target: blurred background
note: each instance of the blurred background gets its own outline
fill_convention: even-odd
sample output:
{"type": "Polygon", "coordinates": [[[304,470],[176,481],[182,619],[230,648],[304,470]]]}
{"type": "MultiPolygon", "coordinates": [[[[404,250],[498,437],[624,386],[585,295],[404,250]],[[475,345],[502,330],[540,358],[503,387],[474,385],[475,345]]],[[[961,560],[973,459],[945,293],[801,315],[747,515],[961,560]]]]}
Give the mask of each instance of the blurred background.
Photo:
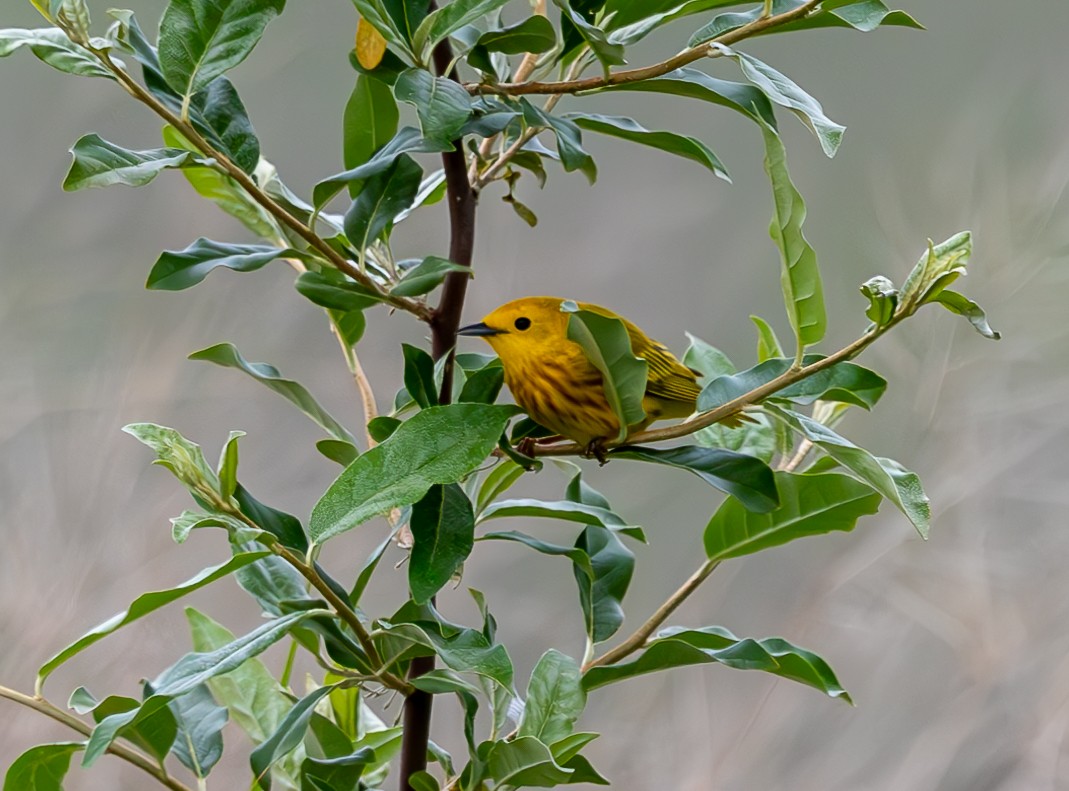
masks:
{"type": "MultiPolygon", "coordinates": [[[[928,33],[892,28],[869,34],[837,30],[769,37],[741,46],[792,76],[849,129],[838,157],[828,161],[803,126],[781,113],[794,178],[810,207],[806,231],[821,260],[830,317],[826,351],[852,340],[866,325],[858,284],[880,272],[900,282],[926,245],[968,228],[977,248],[963,290],[985,307],[1003,341],[985,341],[961,319],[931,307],[880,342],[862,360],[889,378],[890,389],[874,415],[850,414],[844,435],[919,472],[933,501],[934,524],[925,544],[890,505],[850,534],[809,539],[724,565],[670,623],[725,626],[744,636],[785,636],[827,657],[858,705],[854,708],[763,674],[707,666],[642,678],[592,694],[581,726],[610,733],[589,748],[593,763],[621,789],[976,790],[1069,788],[1069,597],[1066,463],[1069,332],[1066,328],[1069,175],[1068,4],[1041,0],[995,9],[963,0],[907,0],[928,33]]],[[[359,426],[360,402],[321,313],[292,291],[293,272],[279,263],[251,276],[219,271],[189,293],[148,293],[143,280],[161,248],[181,249],[198,236],[245,242],[246,232],[169,172],[148,188],[62,193],[72,141],[90,130],[131,149],[159,146],[159,121],[109,82],[63,76],[21,51],[0,69],[0,523],[0,683],[29,692],[40,661],[147,590],[170,587],[226,554],[221,538],[199,535],[177,549],[167,520],[189,505],[185,493],[120,426],[147,420],[176,427],[214,458],[229,429],[243,429],[241,479],[260,499],[304,517],[338,470],[313,449],[321,432],[281,399],[237,372],[186,360],[187,353],[224,340],[306,384],[339,419],[359,426]]],[[[464,318],[472,322],[505,299],[544,292],[615,307],[681,354],[685,329],[719,346],[741,366],[753,363],[756,342],[748,314],[762,314],[786,336],[759,133],[742,117],[709,105],[637,93],[587,99],[583,106],[698,135],[717,152],[735,177],[733,186],[668,154],[586,134],[602,175],[592,188],[581,175],[555,172],[543,192],[527,177],[517,193],[541,219],[531,231],[491,189],[481,198],[475,279],[464,318]]],[[[341,112],[355,78],[347,60],[356,16],[348,2],[291,3],[258,50],[233,73],[268,156],[299,194],[341,167],[341,112]]],[[[702,529],[719,498],[697,478],[621,463],[586,473],[625,517],[646,527],[623,634],[629,632],[696,567],[702,529]]],[[[511,545],[482,546],[466,569],[464,584],[486,592],[523,684],[539,655],[549,647],[580,655],[582,629],[569,565],[511,545]]],[[[60,704],[78,683],[97,694],[139,695],[138,679],[155,676],[190,647],[181,605],[172,605],[86,652],[49,681],[49,696],[60,704]]],[[[399,343],[425,343],[420,325],[375,310],[359,352],[384,408],[400,384],[399,343]]],[[[0,700],[0,767],[31,745],[73,735],[35,713],[0,700]]],[[[239,632],[257,625],[256,606],[228,579],[185,600],[239,632]]],[[[419,212],[395,237],[402,255],[441,253],[447,245],[444,207],[419,212]]],[[[386,527],[371,523],[329,544],[324,562],[348,581],[386,527]]],[[[69,789],[142,789],[151,783],[121,761],[106,758],[89,773],[72,767],[69,789]]],[[[387,614],[400,601],[406,576],[384,563],[365,601],[370,614],[387,614]]],[[[209,781],[214,789],[247,785],[246,749],[231,750],[209,781]]],[[[638,64],[677,50],[691,28],[672,25],[634,53],[638,64]]],[[[459,748],[459,714],[449,700],[437,706],[433,738],[459,748]]],[[[446,616],[471,622],[478,616],[463,587],[441,597],[446,616]]],[[[30,4],[5,3],[0,26],[38,26],[30,4]]],[[[549,467],[526,490],[559,495],[565,479],[549,467]]],[[[564,541],[575,532],[546,522],[509,526],[564,541]]],[[[163,1],[130,2],[147,30],[154,30],[163,1]]],[[[732,63],[715,63],[712,73],[736,79],[732,63]]],[[[231,724],[227,744],[242,745],[243,735],[231,724]]],[[[274,650],[263,657],[277,671],[283,658],[274,650]]]]}

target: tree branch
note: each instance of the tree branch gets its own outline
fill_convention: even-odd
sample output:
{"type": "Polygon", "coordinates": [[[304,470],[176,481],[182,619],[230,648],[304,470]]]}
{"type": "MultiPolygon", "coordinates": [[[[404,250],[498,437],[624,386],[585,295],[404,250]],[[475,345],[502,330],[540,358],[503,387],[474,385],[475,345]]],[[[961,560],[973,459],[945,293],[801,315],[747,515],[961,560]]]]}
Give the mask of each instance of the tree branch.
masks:
{"type": "Polygon", "coordinates": [[[128,93],[147,106],[196,146],[201,153],[215,160],[214,168],[237,182],[251,198],[283,225],[293,231],[337,269],[373,292],[385,303],[410,313],[425,321],[431,321],[432,310],[423,301],[389,295],[381,286],[333,248],[310,227],[294,216],[258,187],[253,179],[223,153],[215,149],[197,130],[192,124],[172,111],[112,60],[108,52],[90,47],[89,49],[128,93]]]}
{"type": "Polygon", "coordinates": [[[653,633],[701,584],[719,566],[719,561],[706,560],[695,573],[657,609],[652,616],[630,636],[616,647],[584,664],[582,668],[583,673],[594,667],[616,663],[643,647],[646,642],[653,633]]]}
{"type": "MultiPolygon", "coordinates": [[[[472,265],[475,238],[476,194],[468,177],[468,165],[462,138],[453,141],[454,150],[442,153],[450,222],[449,259],[455,263],[468,267],[472,265]]],[[[432,356],[436,361],[446,357],[438,402],[445,404],[451,402],[454,368],[454,349],[469,278],[463,273],[451,273],[445,279],[439,304],[431,316],[432,356]]],[[[403,733],[400,763],[400,791],[414,791],[408,781],[414,773],[426,770],[432,711],[433,695],[416,689],[405,698],[403,716],[403,733]]],[[[433,60],[438,73],[460,83],[459,76],[453,63],[453,49],[447,37],[433,50],[433,60]]],[[[408,678],[415,678],[433,670],[436,659],[432,656],[413,658],[409,668],[408,678]]],[[[431,0],[429,5],[432,13],[438,6],[431,0]]]]}
{"type": "MultiPolygon", "coordinates": [[[[699,414],[681,423],[657,429],[646,430],[629,436],[622,442],[609,442],[604,444],[604,450],[622,445],[644,444],[684,437],[739,413],[746,407],[754,405],[788,386],[811,376],[840,362],[852,359],[894,325],[896,321],[868,332],[844,348],[807,366],[793,367],[783,374],[716,408],[699,414]]],[[[574,442],[554,445],[535,445],[530,452],[535,456],[586,455],[589,449],[574,442]]]]}
{"type": "MultiPolygon", "coordinates": [[[[0,685],[0,698],[4,698],[32,709],[61,723],[88,738],[92,733],[93,727],[41,697],[31,696],[0,685]]],[[[169,775],[163,766],[141,753],[118,742],[113,742],[106,751],[145,771],[163,785],[173,791],[192,791],[192,789],[169,775]]]]}
{"type": "Polygon", "coordinates": [[[567,94],[593,90],[616,85],[638,82],[662,76],[701,59],[719,57],[723,54],[718,45],[729,46],[742,40],[766,32],[770,29],[805,17],[819,4],[821,0],[809,0],[802,5],[789,11],[773,16],[764,16],[711,40],[687,49],[664,61],[644,67],[619,71],[604,75],[550,82],[530,81],[520,81],[493,84],[487,83],[469,83],[464,86],[471,94],[479,95],[487,94],[513,96],[536,94],[567,94]]]}

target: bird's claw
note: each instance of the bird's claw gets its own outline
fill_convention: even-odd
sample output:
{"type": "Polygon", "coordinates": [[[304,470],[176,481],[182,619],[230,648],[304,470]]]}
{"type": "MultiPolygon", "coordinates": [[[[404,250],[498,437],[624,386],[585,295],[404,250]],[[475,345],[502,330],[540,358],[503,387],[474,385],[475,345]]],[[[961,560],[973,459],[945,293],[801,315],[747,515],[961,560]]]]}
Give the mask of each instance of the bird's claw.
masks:
{"type": "Polygon", "coordinates": [[[596,438],[588,443],[583,454],[585,458],[596,458],[602,467],[608,462],[607,451],[604,445],[604,440],[600,438],[596,438]]]}

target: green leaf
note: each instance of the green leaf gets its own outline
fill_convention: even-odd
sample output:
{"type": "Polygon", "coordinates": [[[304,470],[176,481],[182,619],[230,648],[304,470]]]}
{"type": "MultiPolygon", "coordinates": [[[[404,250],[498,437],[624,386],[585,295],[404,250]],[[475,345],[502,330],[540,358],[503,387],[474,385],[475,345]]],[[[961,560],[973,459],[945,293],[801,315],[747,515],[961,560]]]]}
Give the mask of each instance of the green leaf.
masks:
{"type": "Polygon", "coordinates": [[[475,48],[481,48],[488,52],[499,52],[507,54],[542,53],[551,50],[556,44],[557,38],[555,29],[545,16],[535,15],[526,18],[518,23],[484,33],[478,38],[475,48]]]}
{"type": "Polygon", "coordinates": [[[507,422],[517,411],[511,406],[473,404],[454,404],[424,409],[401,425],[387,440],[362,455],[341,474],[315,506],[310,520],[310,532],[315,542],[320,543],[393,508],[413,503],[422,498],[432,485],[457,482],[482,464],[495,447],[507,422]]]}
{"type": "Polygon", "coordinates": [[[471,99],[466,90],[456,82],[446,77],[435,77],[426,69],[414,68],[401,73],[394,84],[394,94],[399,101],[411,104],[416,108],[423,137],[432,140],[453,141],[472,114],[471,99]]]}
{"type": "Polygon", "coordinates": [[[83,768],[89,768],[103,755],[118,737],[135,738],[138,744],[144,746],[157,761],[161,761],[168,754],[177,734],[177,724],[169,705],[172,696],[153,694],[138,707],[129,711],[113,714],[103,718],[94,729],[85,747],[82,763],[83,768]]]}
{"type": "MultiPolygon", "coordinates": [[[[361,74],[357,79],[354,89],[345,107],[343,125],[343,160],[345,168],[352,169],[364,164],[393,138],[398,128],[399,112],[390,87],[385,83],[373,77],[361,74]]],[[[360,189],[355,185],[351,185],[350,197],[355,197],[360,189]]]]}
{"type": "Polygon", "coordinates": [[[774,475],[766,463],[754,457],[727,450],[694,446],[684,446],[666,449],[658,449],[641,446],[623,446],[612,451],[610,456],[660,464],[690,471],[711,485],[739,499],[749,510],[764,513],[775,509],[779,504],[774,475]]]}
{"type": "Polygon", "coordinates": [[[246,434],[242,431],[230,431],[228,439],[221,452],[217,470],[220,483],[220,494],[227,499],[233,496],[238,483],[236,478],[239,459],[238,452],[238,439],[246,434]]]}
{"type": "Polygon", "coordinates": [[[624,615],[622,600],[629,586],[635,563],[635,556],[622,542],[615,532],[598,527],[591,526],[584,529],[577,540],[575,547],[589,556],[594,575],[590,577],[580,564],[573,565],[574,575],[579,587],[580,603],[583,611],[587,634],[595,644],[611,638],[623,623],[624,615]]]}
{"type": "Polygon", "coordinates": [[[818,342],[823,338],[827,326],[820,274],[815,252],[803,235],[802,228],[806,213],[804,200],[791,181],[786,162],[786,152],[778,133],[763,125],[766,152],[765,167],[772,184],[775,212],[770,228],[770,234],[781,254],[781,284],[789,320],[795,333],[799,349],[818,342]]]}
{"type": "Polygon", "coordinates": [[[705,549],[710,560],[721,560],[750,554],[806,536],[825,534],[832,531],[852,531],[861,516],[877,513],[882,496],[869,486],[843,474],[804,475],[779,472],[775,474],[782,505],[771,513],[757,514],[748,511],[736,500],[730,498],[724,501],[707,525],[704,535],[705,549]]]}
{"type": "Polygon", "coordinates": [[[402,127],[390,142],[374,154],[367,162],[334,175],[316,184],[313,191],[313,201],[316,208],[321,207],[348,185],[354,185],[354,189],[358,188],[363,181],[390,168],[402,155],[414,153],[437,153],[453,150],[451,142],[423,138],[418,129],[411,127],[402,127]]]}
{"type": "Polygon", "coordinates": [[[292,604],[301,601],[309,601],[306,589],[307,583],[297,570],[283,559],[274,555],[270,555],[238,571],[235,576],[241,588],[254,598],[266,615],[279,616],[293,610],[292,604]]]}
{"type": "Polygon", "coordinates": [[[772,105],[763,91],[751,85],[718,79],[692,68],[681,68],[662,76],[636,82],[623,83],[607,88],[602,91],[642,91],[669,94],[709,102],[730,108],[757,122],[762,122],[775,129],[776,121],[772,105]]]}
{"type": "Polygon", "coordinates": [[[266,386],[292,403],[335,439],[344,441],[355,445],[355,438],[320,406],[303,385],[291,380],[283,378],[275,367],[265,363],[253,363],[246,361],[237,349],[230,343],[221,343],[190,354],[187,359],[211,362],[220,366],[238,369],[266,386]]]}
{"type": "MultiPolygon", "coordinates": [[[[597,169],[593,159],[582,146],[582,132],[575,123],[565,118],[545,113],[525,99],[520,99],[525,121],[531,126],[539,126],[551,129],[556,138],[558,154],[565,172],[582,171],[592,185],[596,181],[597,169]]],[[[541,153],[546,156],[546,150],[542,149],[541,153]]]]}
{"type": "Polygon", "coordinates": [[[623,139],[662,150],[701,164],[719,177],[730,182],[730,179],[722,163],[714,153],[698,139],[667,131],[652,131],[642,126],[632,119],[627,117],[572,112],[561,116],[572,121],[580,128],[623,139]]]}
{"type": "Polygon", "coordinates": [[[513,684],[513,668],[505,647],[499,644],[491,644],[481,632],[473,629],[453,628],[446,635],[440,624],[424,621],[416,623],[393,623],[388,620],[379,623],[391,639],[403,644],[418,646],[438,656],[447,667],[457,672],[467,672],[488,678],[510,691],[513,684]]]}
{"type": "Polygon", "coordinates": [[[504,6],[509,0],[454,0],[430,14],[421,22],[412,37],[413,50],[422,55],[428,52],[441,41],[455,32],[504,6]]]}
{"type": "Polygon", "coordinates": [[[383,442],[391,436],[402,423],[403,421],[394,417],[384,415],[380,415],[369,421],[367,428],[373,439],[377,442],[383,442]]]}
{"type": "Polygon", "coordinates": [[[36,687],[40,690],[48,676],[57,668],[88,647],[126,625],[185,595],[272,553],[266,551],[238,553],[225,563],[208,568],[186,581],[172,588],[143,594],[133,601],[128,609],[117,614],[91,630],[46,661],[38,671],[36,687]]]}
{"type": "Polygon", "coordinates": [[[413,791],[440,791],[440,786],[435,778],[425,771],[420,771],[415,773],[408,778],[409,785],[413,791]]]}
{"type": "Polygon", "coordinates": [[[605,31],[588,21],[586,17],[575,8],[569,0],[553,0],[554,4],[560,8],[563,19],[567,19],[575,28],[601,63],[607,74],[610,65],[622,65],[626,63],[623,45],[611,42],[605,31]]]}
{"type": "Polygon", "coordinates": [[[68,771],[73,754],[83,749],[85,744],[79,742],[57,742],[31,747],[12,762],[5,775],[3,787],[3,791],[63,791],[63,781],[68,771]]]}
{"type": "Polygon", "coordinates": [[[630,426],[641,424],[647,418],[643,407],[649,364],[633,354],[630,338],[622,320],[605,316],[591,311],[578,309],[574,302],[566,301],[562,305],[562,310],[568,313],[567,338],[579,345],[590,362],[602,375],[605,396],[617,418],[620,427],[616,440],[621,441],[628,435],[630,426]]]}
{"type": "Polygon", "coordinates": [[[389,168],[367,179],[345,215],[344,226],[347,238],[359,250],[365,250],[388,230],[400,212],[411,206],[419,189],[423,169],[409,156],[403,154],[389,168]]]}
{"type": "Polygon", "coordinates": [[[966,272],[966,267],[972,252],[971,233],[965,230],[936,245],[929,240],[927,253],[922,256],[909,275],[902,287],[899,302],[899,310],[902,315],[909,315],[922,305],[928,302],[935,301],[940,293],[966,272]]]}
{"type": "Polygon", "coordinates": [[[267,24],[284,9],[285,0],[170,0],[161,20],[158,45],[161,70],[168,84],[181,96],[191,96],[245,59],[259,41],[267,24]]]}
{"type": "Polygon", "coordinates": [[[292,515],[266,505],[258,501],[239,483],[234,496],[242,513],[257,525],[278,538],[286,546],[305,554],[308,548],[308,542],[303,527],[298,519],[292,515]]]}
{"type": "Polygon", "coordinates": [[[825,154],[832,158],[838,150],[845,127],[830,120],[824,113],[820,103],[787,77],[756,58],[745,53],[733,51],[722,46],[723,54],[737,61],[745,77],[753,84],[764,92],[771,101],[792,111],[817,137],[825,154]]]}
{"type": "Polygon", "coordinates": [[[413,505],[410,525],[414,541],[409,562],[409,585],[413,600],[418,604],[426,603],[449,582],[470,554],[474,545],[474,532],[475,524],[472,504],[461,488],[455,484],[433,486],[422,499],[413,505]]]}
{"type": "MultiPolygon", "coordinates": [[[[301,788],[311,791],[357,791],[361,786],[359,780],[367,768],[376,761],[375,751],[365,747],[351,754],[332,758],[324,758],[306,757],[301,763],[301,788]]],[[[324,718],[313,715],[311,724],[314,731],[318,723],[330,723],[324,718]]]]}
{"type": "Polygon", "coordinates": [[[442,694],[460,692],[466,692],[476,695],[482,694],[482,690],[476,685],[467,681],[455,671],[441,669],[436,669],[412,679],[411,682],[416,688],[432,694],[442,694]]]}
{"type": "Polygon", "coordinates": [[[418,296],[428,293],[438,286],[451,272],[460,272],[471,276],[472,272],[470,268],[452,262],[446,259],[435,256],[428,256],[405,272],[399,281],[389,292],[394,296],[411,297],[418,296]]]}
{"type": "MultiPolygon", "coordinates": [[[[277,238],[283,235],[276,222],[266,210],[252,199],[244,189],[229,176],[207,166],[192,166],[182,168],[183,175],[196,192],[214,203],[225,212],[239,221],[256,236],[267,238],[277,238]]],[[[195,152],[195,147],[172,126],[163,126],[162,137],[167,146],[195,152]]],[[[231,153],[231,157],[239,164],[238,154],[231,153]]],[[[217,141],[220,149],[225,150],[224,143],[217,141]]],[[[257,140],[255,156],[259,157],[257,140]]],[[[251,147],[247,145],[242,151],[249,151],[251,147]]],[[[211,90],[215,83],[206,90],[211,90]]],[[[218,82],[226,79],[221,77],[218,82]]]]}
{"type": "Polygon", "coordinates": [[[491,540],[501,540],[512,541],[524,544],[541,553],[551,556],[561,556],[569,558],[575,566],[593,580],[594,573],[589,556],[586,551],[575,547],[568,547],[545,542],[518,531],[507,531],[505,532],[491,532],[479,537],[478,541],[491,540]]]}
{"type": "Polygon", "coordinates": [[[776,454],[777,447],[775,432],[772,422],[767,416],[759,413],[748,415],[748,420],[737,427],[729,427],[720,422],[697,431],[691,436],[699,446],[723,449],[755,457],[769,465],[776,454]]]}
{"type": "Polygon", "coordinates": [[[404,386],[412,398],[422,409],[438,404],[438,391],[434,374],[434,363],[431,357],[426,351],[407,344],[402,344],[404,363],[404,386]]]}
{"type": "Polygon", "coordinates": [[[510,488],[525,472],[524,468],[511,459],[503,459],[486,476],[479,488],[475,504],[475,511],[477,516],[498,497],[510,488]]]}
{"type": "MultiPolygon", "coordinates": [[[[776,392],[771,398],[790,400],[800,404],[810,404],[817,400],[836,401],[869,409],[875,405],[886,390],[887,382],[877,373],[854,363],[840,362],[796,382],[776,392]]],[[[699,411],[708,411],[734,400],[790,371],[794,361],[784,358],[773,358],[736,374],[718,377],[704,387],[697,401],[699,411]]],[[[807,366],[824,359],[822,355],[810,354],[804,356],[802,362],[807,366]]]]}
{"type": "Polygon", "coordinates": [[[752,314],[750,318],[757,328],[758,335],[757,358],[760,363],[772,358],[784,357],[781,345],[773,329],[765,320],[758,316],[752,314]]]}
{"type": "Polygon", "coordinates": [[[704,12],[716,8],[740,4],[739,0],[646,0],[638,4],[632,0],[607,0],[604,5],[604,13],[611,16],[610,26],[615,29],[639,23],[645,20],[653,20],[659,25],[686,16],[704,12]]]}
{"type": "Polygon", "coordinates": [[[985,311],[976,303],[959,293],[945,288],[937,294],[934,301],[939,303],[955,314],[965,317],[976,330],[983,336],[993,340],[1001,339],[1001,333],[992,329],[988,323],[985,311]]]}
{"type": "Polygon", "coordinates": [[[152,149],[141,151],[131,151],[104,140],[94,133],[80,138],[70,150],[74,160],[63,182],[63,189],[69,191],[95,187],[104,187],[119,184],[136,187],[150,183],[162,170],[188,167],[205,164],[206,160],[189,151],[173,148],[152,149]]]}
{"type": "Polygon", "coordinates": [[[497,781],[497,787],[550,787],[570,782],[572,770],[559,766],[553,758],[548,747],[532,736],[522,736],[509,741],[493,742],[486,759],[489,774],[497,781]]]}
{"type": "Polygon", "coordinates": [[[207,686],[203,685],[195,688],[190,692],[171,701],[170,707],[177,723],[177,734],[172,749],[178,760],[199,778],[206,778],[223,753],[222,731],[228,720],[227,709],[216,704],[207,686]]]}
{"type": "Polygon", "coordinates": [[[459,402],[469,402],[493,404],[496,400],[504,383],[504,368],[498,364],[494,364],[467,375],[459,396],[455,399],[459,402]]]}
{"type": "Polygon", "coordinates": [[[866,450],[855,445],[829,428],[806,416],[766,403],[764,409],[823,450],[858,478],[868,484],[896,505],[909,519],[921,537],[927,539],[930,525],[930,512],[929,501],[916,474],[905,469],[893,460],[877,457],[866,450]]]}
{"type": "Polygon", "coordinates": [[[517,737],[534,737],[544,744],[551,744],[572,733],[576,721],[585,707],[586,695],[581,685],[581,674],[579,665],[574,659],[550,648],[540,659],[533,671],[528,685],[527,698],[522,719],[517,730],[517,737]]]}
{"type": "Polygon", "coordinates": [[[883,276],[874,276],[861,285],[860,291],[871,302],[865,314],[878,328],[887,325],[893,318],[897,308],[899,296],[899,292],[891,280],[883,276]]]}
{"type": "Polygon", "coordinates": [[[225,529],[236,542],[250,541],[267,534],[263,531],[253,528],[236,518],[225,514],[212,514],[187,510],[179,516],[171,519],[172,527],[172,536],[176,544],[183,544],[194,529],[202,529],[212,527],[219,527],[225,529]]]}
{"type": "MultiPolygon", "coordinates": [[[[253,658],[228,673],[211,678],[207,683],[217,701],[226,708],[233,720],[256,745],[262,743],[274,732],[292,706],[292,702],[269,671],[260,660],[253,658]]],[[[192,608],[185,610],[190,627],[194,649],[200,652],[211,652],[229,644],[236,638],[233,634],[207,616],[192,608]]]]}
{"type": "Polygon", "coordinates": [[[315,304],[326,308],[345,312],[362,310],[380,301],[381,297],[366,287],[347,278],[343,278],[328,272],[316,272],[308,271],[302,273],[295,282],[295,287],[300,294],[315,304]]]}
{"type": "Polygon", "coordinates": [[[208,464],[199,445],[188,440],[174,429],[150,423],[136,423],[125,426],[121,429],[157,452],[158,459],[152,463],[166,467],[194,494],[211,500],[218,499],[220,486],[216,473],[208,464]]]}
{"type": "Polygon", "coordinates": [[[904,11],[892,11],[880,0],[838,0],[834,3],[823,3],[820,10],[805,17],[778,27],[773,32],[779,32],[830,27],[848,27],[863,32],[869,32],[881,26],[898,26],[924,30],[923,26],[904,11]]]}
{"type": "Polygon", "coordinates": [[[239,272],[255,271],[278,258],[293,255],[293,251],[267,245],[249,244],[234,244],[217,242],[201,237],[183,251],[164,251],[153,266],[146,283],[147,289],[176,291],[189,288],[201,282],[214,269],[221,266],[239,272]]]}
{"type": "Polygon", "coordinates": [[[291,708],[275,731],[249,755],[254,781],[267,791],[271,788],[270,769],[277,761],[297,747],[303,739],[317,703],[338,685],[321,686],[304,697],[291,708]]]}
{"type": "Polygon", "coordinates": [[[688,332],[689,345],[681,361],[698,375],[699,383],[704,385],[716,377],[733,374],[737,369],[727,356],[722,351],[688,332]]]}
{"type": "Polygon", "coordinates": [[[659,632],[639,658],[633,662],[592,668],[583,676],[583,684],[587,691],[615,682],[647,673],[671,668],[698,664],[717,663],[738,669],[765,671],[816,688],[831,697],[851,702],[850,697],[841,686],[830,667],[819,656],[779,638],[756,640],[749,638],[741,639],[722,627],[713,626],[700,629],[669,628],[659,632]]]}
{"type": "MultiPolygon", "coordinates": [[[[184,106],[190,123],[216,149],[224,153],[244,171],[250,174],[257,168],[260,157],[260,147],[246,110],[232,84],[226,77],[219,76],[185,102],[182,93],[173,89],[163,76],[156,48],[148,41],[133,14],[127,11],[117,11],[111,15],[118,20],[117,38],[128,46],[133,55],[142,64],[145,87],[172,112],[181,114],[184,106]]],[[[177,147],[193,150],[187,142],[177,147]]]]}
{"type": "Polygon", "coordinates": [[[359,450],[352,444],[344,440],[328,439],[324,439],[316,442],[316,449],[325,457],[345,467],[352,463],[359,455],[359,450]]]}
{"type": "Polygon", "coordinates": [[[204,653],[197,652],[186,654],[157,680],[156,696],[173,697],[186,693],[200,684],[239,667],[247,660],[258,655],[283,637],[302,622],[314,616],[326,614],[326,610],[308,610],[293,612],[266,622],[254,630],[217,649],[204,653]]]}
{"type": "MultiPolygon", "coordinates": [[[[75,43],[59,28],[47,28],[31,29],[7,28],[0,30],[0,57],[6,57],[23,47],[28,47],[33,54],[42,61],[60,71],[78,76],[114,78],[88,49],[75,43]]],[[[103,43],[98,40],[96,44],[103,43]]]]}
{"type": "Polygon", "coordinates": [[[479,524],[491,519],[506,517],[534,517],[558,519],[620,531],[634,531],[637,526],[627,524],[622,518],[608,508],[568,501],[548,501],[533,499],[513,499],[491,503],[480,513],[479,524]]]}

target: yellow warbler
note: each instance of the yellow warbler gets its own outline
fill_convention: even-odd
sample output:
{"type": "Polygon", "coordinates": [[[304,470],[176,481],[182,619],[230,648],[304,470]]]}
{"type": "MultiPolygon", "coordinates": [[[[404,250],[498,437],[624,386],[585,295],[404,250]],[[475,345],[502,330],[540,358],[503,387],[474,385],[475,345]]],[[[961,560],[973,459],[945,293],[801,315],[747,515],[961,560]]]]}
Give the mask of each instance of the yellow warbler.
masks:
{"type": "MultiPolygon", "coordinates": [[[[459,334],[483,337],[498,355],[504,368],[505,381],[519,406],[534,420],[543,426],[586,447],[600,457],[597,447],[619,435],[619,421],[605,395],[601,374],[586,356],[581,346],[567,338],[569,314],[560,310],[563,299],[552,297],[527,297],[504,304],[485,317],[483,321],[460,329],[459,334]]],[[[688,416],[694,412],[700,388],[693,371],[682,364],[665,346],[650,338],[638,327],[609,310],[589,303],[577,303],[581,309],[622,321],[630,338],[632,353],[648,363],[648,379],[643,404],[646,416],[642,422],[628,427],[630,433],[641,431],[655,420],[688,416]]]]}

